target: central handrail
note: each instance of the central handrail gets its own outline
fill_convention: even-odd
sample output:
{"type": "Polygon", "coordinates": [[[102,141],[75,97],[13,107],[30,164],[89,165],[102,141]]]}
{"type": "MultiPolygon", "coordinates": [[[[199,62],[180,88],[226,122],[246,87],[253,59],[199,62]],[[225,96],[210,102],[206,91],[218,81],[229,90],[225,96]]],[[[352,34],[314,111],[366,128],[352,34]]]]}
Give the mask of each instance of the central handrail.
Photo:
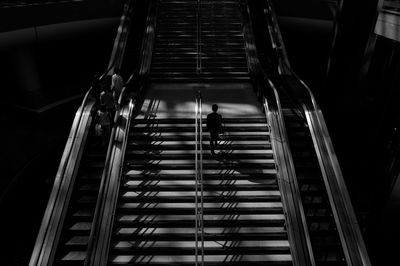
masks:
{"type": "Polygon", "coordinates": [[[195,262],[195,266],[199,265],[204,266],[204,212],[204,200],[203,177],[203,147],[202,116],[202,99],[200,90],[196,96],[195,117],[195,262]],[[199,263],[199,240],[200,242],[200,253],[201,259],[199,263]],[[198,237],[200,233],[200,241],[198,237]],[[199,200],[199,195],[200,197],[200,203],[199,200]]]}
{"type": "Polygon", "coordinates": [[[197,42],[196,46],[197,52],[197,59],[196,57],[197,63],[196,70],[197,74],[200,74],[202,70],[202,60],[201,56],[202,46],[201,41],[202,43],[202,38],[201,29],[202,31],[201,24],[201,0],[197,0],[196,16],[197,28],[197,42]]]}

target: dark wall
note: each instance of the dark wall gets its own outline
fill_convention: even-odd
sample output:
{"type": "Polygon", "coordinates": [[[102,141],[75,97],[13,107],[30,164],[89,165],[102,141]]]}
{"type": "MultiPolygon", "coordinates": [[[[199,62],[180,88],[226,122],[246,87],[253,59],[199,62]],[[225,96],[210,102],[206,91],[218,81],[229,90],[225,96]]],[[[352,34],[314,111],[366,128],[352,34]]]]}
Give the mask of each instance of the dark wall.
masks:
{"type": "Polygon", "coordinates": [[[276,13],[291,65],[294,70],[310,87],[317,96],[324,87],[328,63],[329,55],[331,50],[334,28],[334,23],[337,7],[336,8],[337,1],[302,0],[298,1],[288,0],[278,0],[273,2],[276,13]]]}
{"type": "Polygon", "coordinates": [[[2,127],[2,143],[0,189],[0,208],[1,212],[0,231],[2,238],[0,250],[0,261],[6,265],[27,265],[29,260],[47,201],[75,113],[85,93],[89,87],[93,74],[105,71],[108,63],[117,29],[119,18],[101,29],[93,30],[83,33],[59,34],[55,33],[47,38],[40,38],[32,43],[24,42],[4,48],[0,51],[0,70],[3,111],[0,116],[2,127]],[[34,103],[28,101],[33,97],[37,97],[38,101],[34,103]]]}

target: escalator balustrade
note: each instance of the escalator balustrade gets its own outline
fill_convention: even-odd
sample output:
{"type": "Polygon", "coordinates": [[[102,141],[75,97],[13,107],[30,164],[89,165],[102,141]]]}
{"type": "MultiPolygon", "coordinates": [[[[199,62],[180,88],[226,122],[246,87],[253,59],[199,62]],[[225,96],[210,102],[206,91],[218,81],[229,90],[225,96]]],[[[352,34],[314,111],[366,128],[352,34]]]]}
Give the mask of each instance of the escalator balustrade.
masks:
{"type": "Polygon", "coordinates": [[[54,263],[54,265],[83,265],[86,258],[86,252],[93,220],[94,211],[96,206],[97,198],[105,161],[106,153],[106,147],[100,146],[100,139],[94,135],[94,128],[92,128],[89,133],[81,164],[75,183],[75,188],[72,194],[70,203],[62,231],[54,263]]]}

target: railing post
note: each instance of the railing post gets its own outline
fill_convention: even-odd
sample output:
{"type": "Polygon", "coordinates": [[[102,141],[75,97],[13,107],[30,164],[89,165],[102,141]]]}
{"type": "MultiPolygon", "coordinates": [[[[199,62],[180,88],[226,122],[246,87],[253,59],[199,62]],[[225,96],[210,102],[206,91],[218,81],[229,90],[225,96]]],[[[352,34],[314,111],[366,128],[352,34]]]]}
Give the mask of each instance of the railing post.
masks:
{"type": "Polygon", "coordinates": [[[202,107],[201,94],[199,91],[196,97],[195,124],[195,220],[195,265],[204,265],[204,219],[203,212],[204,208],[203,177],[203,162],[202,135],[202,107]],[[199,247],[199,235],[200,233],[200,241],[201,243],[199,247]],[[199,255],[199,248],[201,247],[201,252],[199,255]],[[199,256],[201,256],[201,259],[199,263],[199,256]],[[200,203],[199,200],[199,195],[200,197],[200,203]]]}
{"type": "Polygon", "coordinates": [[[201,58],[201,19],[201,0],[197,0],[196,18],[197,22],[197,42],[196,46],[197,52],[197,60],[196,73],[199,74],[201,73],[202,69],[201,63],[202,65],[201,58]]]}

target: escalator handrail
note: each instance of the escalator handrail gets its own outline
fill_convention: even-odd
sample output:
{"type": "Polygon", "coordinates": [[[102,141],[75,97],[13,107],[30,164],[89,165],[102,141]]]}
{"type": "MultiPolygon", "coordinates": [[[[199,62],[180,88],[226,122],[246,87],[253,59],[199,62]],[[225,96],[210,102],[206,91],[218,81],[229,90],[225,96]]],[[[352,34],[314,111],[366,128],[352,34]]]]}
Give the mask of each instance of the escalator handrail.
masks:
{"type": "Polygon", "coordinates": [[[76,169],[79,164],[78,158],[82,155],[82,145],[84,145],[88,129],[89,131],[92,109],[95,103],[90,96],[92,87],[86,93],[82,102],[76,113],[69,135],[60,163],[49,199],[35,243],[29,265],[45,265],[52,264],[52,260],[54,256],[56,241],[62,227],[65,211],[64,207],[68,204],[68,199],[70,195],[72,180],[76,174],[76,169]],[[75,163],[72,161],[77,161],[77,165],[75,163]]]}
{"type": "MultiPolygon", "coordinates": [[[[117,103],[117,109],[113,119],[114,121],[109,140],[106,157],[98,194],[93,220],[88,242],[87,255],[84,264],[85,266],[90,265],[93,260],[93,245],[95,245],[96,231],[98,225],[97,221],[101,212],[101,200],[104,194],[106,184],[106,176],[108,176],[110,165],[113,160],[113,152],[114,140],[117,134],[117,126],[120,116],[121,116],[119,107],[121,104],[126,92],[126,88],[131,83],[128,81],[120,93],[117,103]]],[[[121,68],[126,45],[131,25],[131,18],[134,8],[134,4],[137,1],[131,0],[127,0],[125,4],[123,13],[115,40],[111,59],[108,66],[107,75],[116,67],[121,68]]]]}
{"type": "Polygon", "coordinates": [[[142,47],[139,62],[132,75],[131,75],[122,91],[118,101],[118,106],[122,106],[116,114],[114,121],[114,125],[107,153],[106,166],[102,178],[98,199],[96,206],[96,215],[93,222],[93,234],[90,241],[89,259],[86,265],[106,265],[108,261],[108,254],[110,242],[112,234],[113,221],[119,192],[119,186],[122,176],[124,158],[129,134],[129,129],[133,114],[133,111],[141,100],[141,94],[147,84],[148,70],[149,72],[154,40],[155,17],[157,12],[157,7],[154,0],[150,0],[148,14],[146,22],[145,33],[142,43],[142,47]],[[139,85],[135,86],[137,76],[139,85]],[[128,105],[123,104],[128,100],[128,105]]]}
{"type": "MultiPolygon", "coordinates": [[[[284,191],[290,191],[291,195],[292,201],[286,199],[286,205],[292,205],[289,208],[290,215],[286,218],[289,220],[288,227],[293,227],[293,223],[298,223],[294,227],[297,236],[303,236],[297,240],[292,239],[291,243],[296,242],[297,247],[295,251],[297,255],[294,265],[316,265],[309,232],[306,221],[306,215],[304,209],[298,184],[291,150],[288,143],[288,136],[285,123],[282,112],[278,91],[270,79],[266,75],[264,78],[268,84],[263,86],[268,88],[268,91],[272,89],[275,96],[275,101],[270,97],[263,97],[263,104],[267,120],[270,121],[270,137],[272,146],[275,151],[277,163],[281,176],[279,180],[284,191]],[[288,183],[290,184],[288,188],[284,188],[288,183]],[[302,254],[297,254],[302,249],[302,254]]],[[[285,195],[281,198],[285,198],[287,193],[282,193],[285,195]]]]}
{"type": "Polygon", "coordinates": [[[106,75],[112,73],[115,66],[121,67],[124,54],[125,50],[127,36],[129,32],[131,24],[131,15],[134,8],[135,0],[127,0],[124,6],[123,13],[120,20],[120,23],[115,40],[110,60],[107,68],[106,75]]]}
{"type": "Polygon", "coordinates": [[[287,228],[291,250],[293,263],[295,265],[315,265],[310,238],[305,218],[305,215],[295,173],[291,152],[288,144],[285,123],[283,119],[279,97],[277,90],[262,68],[257,54],[250,16],[249,4],[246,0],[242,0],[243,29],[245,41],[245,46],[249,69],[258,92],[262,97],[262,103],[264,108],[270,131],[270,139],[276,161],[277,177],[282,197],[282,201],[284,208],[287,221],[287,228]]]}
{"type": "Polygon", "coordinates": [[[90,238],[87,261],[84,265],[107,265],[108,252],[97,252],[98,249],[107,250],[109,245],[108,236],[111,232],[107,231],[103,231],[101,225],[102,216],[107,213],[105,203],[102,199],[107,197],[106,196],[110,190],[117,191],[117,189],[110,189],[110,186],[114,186],[120,183],[119,181],[121,177],[122,169],[123,164],[119,164],[117,168],[115,168],[116,162],[124,160],[124,152],[126,147],[131,117],[135,107],[133,98],[130,98],[128,104],[123,107],[116,113],[114,121],[115,125],[113,128],[107,152],[106,166],[103,173],[95,213],[95,217],[93,223],[93,233],[90,238]],[[125,124],[119,122],[124,118],[127,120],[125,124]]]}
{"type": "Polygon", "coordinates": [[[326,124],[324,117],[310,88],[299,77],[290,66],[285,47],[283,45],[283,41],[273,8],[271,1],[267,0],[271,21],[267,21],[269,25],[274,31],[271,37],[276,46],[278,56],[280,59],[279,67],[281,76],[288,75],[292,76],[301,84],[303,89],[300,93],[303,101],[302,108],[308,122],[314,145],[316,151],[331,205],[348,265],[371,265],[362,235],[356,217],[346,185],[342,173],[326,124]]]}

